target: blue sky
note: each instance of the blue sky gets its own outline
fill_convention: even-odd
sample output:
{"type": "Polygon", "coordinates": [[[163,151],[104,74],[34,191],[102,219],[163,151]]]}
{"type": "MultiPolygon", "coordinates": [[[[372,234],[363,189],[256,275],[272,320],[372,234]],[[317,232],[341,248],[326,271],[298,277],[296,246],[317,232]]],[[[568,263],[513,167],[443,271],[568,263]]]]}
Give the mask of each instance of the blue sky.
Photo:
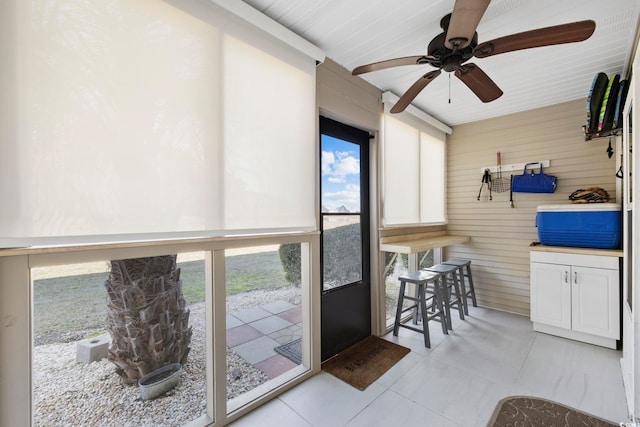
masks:
{"type": "Polygon", "coordinates": [[[359,212],[360,208],[360,154],[358,145],[326,135],[321,135],[322,153],[321,167],[322,171],[322,205],[332,210],[344,205],[350,212],[359,212]]]}

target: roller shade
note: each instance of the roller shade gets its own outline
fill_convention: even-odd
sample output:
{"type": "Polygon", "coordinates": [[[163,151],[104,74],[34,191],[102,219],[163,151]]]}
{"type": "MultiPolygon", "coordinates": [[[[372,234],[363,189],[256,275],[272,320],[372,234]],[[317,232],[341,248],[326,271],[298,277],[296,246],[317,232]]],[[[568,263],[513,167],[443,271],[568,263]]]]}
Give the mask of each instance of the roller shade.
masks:
{"type": "Polygon", "coordinates": [[[0,44],[2,63],[13,65],[1,73],[2,107],[0,158],[1,178],[0,247],[36,244],[49,241],[70,242],[82,236],[84,241],[207,235],[315,229],[315,67],[317,59],[292,47],[216,5],[187,1],[173,4],[154,0],[127,1],[37,0],[27,2],[12,0],[0,4],[0,14],[14,17],[0,44]]]}
{"type": "Polygon", "coordinates": [[[382,149],[382,226],[421,225],[446,224],[446,133],[447,127],[442,125],[440,129],[422,120],[420,116],[405,112],[398,115],[388,113],[395,100],[387,98],[384,105],[382,149]]]}

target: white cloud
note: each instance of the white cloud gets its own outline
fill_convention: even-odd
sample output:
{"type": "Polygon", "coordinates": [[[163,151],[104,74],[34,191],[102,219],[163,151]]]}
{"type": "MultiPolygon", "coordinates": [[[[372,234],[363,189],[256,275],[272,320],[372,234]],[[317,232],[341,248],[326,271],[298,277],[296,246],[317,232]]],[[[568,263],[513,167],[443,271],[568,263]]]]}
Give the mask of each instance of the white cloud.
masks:
{"type": "Polygon", "coordinates": [[[345,182],[345,178],[349,175],[358,175],[360,171],[360,167],[359,160],[352,156],[350,156],[348,152],[336,152],[322,151],[322,161],[321,165],[323,174],[329,177],[330,181],[336,183],[345,182]]]}
{"type": "Polygon", "coordinates": [[[325,174],[331,174],[336,160],[333,152],[326,151],[322,151],[322,156],[321,163],[322,173],[325,174]]]}
{"type": "Polygon", "coordinates": [[[354,180],[349,176],[359,176],[360,172],[360,167],[359,160],[353,156],[353,152],[343,151],[334,151],[334,152],[322,151],[322,167],[323,179],[332,185],[325,188],[332,191],[323,193],[323,205],[330,209],[334,209],[342,205],[354,213],[360,210],[360,188],[359,184],[347,183],[354,180]]]}
{"type": "Polygon", "coordinates": [[[355,157],[349,156],[344,158],[340,157],[336,163],[335,169],[335,173],[340,176],[353,175],[359,174],[360,168],[359,162],[355,157]]]}

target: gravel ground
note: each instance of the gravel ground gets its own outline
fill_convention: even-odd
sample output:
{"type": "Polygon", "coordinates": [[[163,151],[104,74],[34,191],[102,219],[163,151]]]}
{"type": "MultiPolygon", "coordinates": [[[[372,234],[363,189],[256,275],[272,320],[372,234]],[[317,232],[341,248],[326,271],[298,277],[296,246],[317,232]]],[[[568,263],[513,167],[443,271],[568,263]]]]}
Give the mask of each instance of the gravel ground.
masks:
{"type": "MultiPolygon", "coordinates": [[[[34,426],[178,426],[197,418],[206,412],[204,302],[190,306],[190,322],[193,327],[190,352],[178,386],[163,396],[149,401],[141,401],[138,387],[123,385],[112,363],[105,359],[87,365],[75,362],[76,342],[35,346],[33,357],[33,384],[34,426]]],[[[229,400],[267,381],[266,375],[249,364],[227,348],[227,391],[229,400]]],[[[296,305],[300,304],[300,289],[293,286],[277,289],[252,291],[227,298],[227,312],[231,313],[279,300],[284,300],[296,305]]],[[[88,331],[86,336],[101,331],[88,331]]]]}

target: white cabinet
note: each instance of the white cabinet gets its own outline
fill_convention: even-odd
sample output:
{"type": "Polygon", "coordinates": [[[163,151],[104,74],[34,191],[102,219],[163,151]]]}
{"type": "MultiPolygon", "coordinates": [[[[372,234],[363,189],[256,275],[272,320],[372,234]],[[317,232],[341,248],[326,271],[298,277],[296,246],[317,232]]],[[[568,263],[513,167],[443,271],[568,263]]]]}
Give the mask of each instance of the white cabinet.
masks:
{"type": "Polygon", "coordinates": [[[567,281],[567,277],[571,266],[535,262],[531,261],[531,321],[567,329],[571,329],[571,286],[567,281]]]}
{"type": "Polygon", "coordinates": [[[619,262],[617,256],[590,255],[566,253],[531,251],[531,319],[534,325],[534,330],[561,336],[611,348],[616,348],[616,340],[620,340],[619,262]]]}

